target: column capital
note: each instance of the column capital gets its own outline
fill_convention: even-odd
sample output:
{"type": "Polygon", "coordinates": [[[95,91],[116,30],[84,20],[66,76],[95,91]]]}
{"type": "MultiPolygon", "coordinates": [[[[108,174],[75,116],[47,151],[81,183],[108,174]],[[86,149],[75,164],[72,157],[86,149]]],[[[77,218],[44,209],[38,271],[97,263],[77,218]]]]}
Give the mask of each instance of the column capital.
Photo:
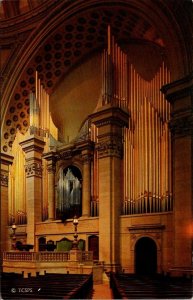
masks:
{"type": "Polygon", "coordinates": [[[110,156],[119,158],[121,159],[123,155],[123,147],[122,140],[117,136],[107,136],[104,140],[104,138],[100,140],[99,141],[96,145],[96,150],[98,151],[99,155],[99,159],[102,158],[110,156]]]}
{"type": "Polygon", "coordinates": [[[166,99],[172,104],[170,127],[172,135],[172,137],[178,137],[185,136],[193,134],[193,111],[192,107],[193,99],[193,72],[185,77],[170,83],[162,87],[161,90],[165,95],[166,99]]]}
{"type": "Polygon", "coordinates": [[[41,179],[42,175],[42,164],[41,160],[37,160],[37,159],[35,160],[28,160],[26,165],[25,166],[26,177],[31,177],[33,176],[40,177],[41,179]]]}

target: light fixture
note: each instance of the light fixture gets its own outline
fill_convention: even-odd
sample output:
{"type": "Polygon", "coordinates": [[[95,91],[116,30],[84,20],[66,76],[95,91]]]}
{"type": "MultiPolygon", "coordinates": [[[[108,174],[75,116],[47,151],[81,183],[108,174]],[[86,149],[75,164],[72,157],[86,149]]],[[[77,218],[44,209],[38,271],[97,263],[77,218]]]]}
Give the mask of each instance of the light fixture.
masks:
{"type": "Polygon", "coordinates": [[[72,248],[73,250],[77,250],[78,248],[78,239],[77,241],[78,236],[77,231],[77,227],[79,222],[77,216],[75,215],[73,219],[74,231],[74,239],[72,243],[72,248]]]}
{"type": "Polygon", "coordinates": [[[15,232],[17,228],[16,224],[14,222],[11,227],[13,231],[13,236],[15,236],[15,232]]]}
{"type": "Polygon", "coordinates": [[[13,241],[12,245],[12,249],[15,250],[16,248],[16,237],[15,232],[17,228],[16,224],[14,222],[11,227],[13,232],[12,237],[12,241],[13,241]]]}
{"type": "Polygon", "coordinates": [[[78,220],[77,216],[75,215],[73,219],[73,225],[76,226],[77,226],[79,221],[78,220]]]}

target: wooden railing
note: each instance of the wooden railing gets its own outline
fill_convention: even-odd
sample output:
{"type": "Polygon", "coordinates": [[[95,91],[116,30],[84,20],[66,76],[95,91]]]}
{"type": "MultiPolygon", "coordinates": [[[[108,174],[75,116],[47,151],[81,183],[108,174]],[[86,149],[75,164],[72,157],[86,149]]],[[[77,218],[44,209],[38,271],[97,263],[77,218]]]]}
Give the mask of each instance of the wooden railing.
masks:
{"type": "MultiPolygon", "coordinates": [[[[60,262],[69,261],[70,259],[70,252],[26,252],[22,251],[20,252],[3,252],[3,260],[6,261],[18,261],[45,262],[60,262]]],[[[93,252],[91,251],[78,251],[78,261],[84,262],[85,261],[92,261],[93,259],[93,252]]]]}

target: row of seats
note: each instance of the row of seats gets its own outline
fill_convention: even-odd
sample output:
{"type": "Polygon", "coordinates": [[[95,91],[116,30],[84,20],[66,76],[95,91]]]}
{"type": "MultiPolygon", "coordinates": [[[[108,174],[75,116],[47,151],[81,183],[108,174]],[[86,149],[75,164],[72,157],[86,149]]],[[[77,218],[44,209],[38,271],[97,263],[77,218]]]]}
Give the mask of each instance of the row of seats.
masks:
{"type": "Polygon", "coordinates": [[[92,275],[84,274],[50,274],[40,275],[33,277],[23,278],[22,275],[17,274],[13,273],[2,273],[1,284],[1,293],[2,299],[66,299],[88,299],[93,289],[93,280],[92,275]]]}
{"type": "Polygon", "coordinates": [[[152,277],[142,277],[132,274],[120,274],[110,273],[110,285],[113,291],[114,297],[116,299],[191,299],[193,294],[192,279],[172,277],[159,275],[156,275],[152,277]]]}

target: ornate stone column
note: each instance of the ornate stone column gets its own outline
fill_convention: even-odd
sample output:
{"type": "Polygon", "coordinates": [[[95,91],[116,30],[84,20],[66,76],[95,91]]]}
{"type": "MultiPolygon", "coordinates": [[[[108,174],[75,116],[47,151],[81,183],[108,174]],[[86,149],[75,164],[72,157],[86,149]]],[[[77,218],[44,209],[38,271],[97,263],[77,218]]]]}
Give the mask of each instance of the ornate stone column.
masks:
{"type": "Polygon", "coordinates": [[[4,251],[9,250],[9,243],[8,224],[8,212],[9,214],[8,205],[8,188],[9,180],[8,182],[9,174],[9,167],[12,163],[13,161],[13,157],[9,155],[2,153],[1,154],[1,172],[0,176],[1,180],[1,251],[4,251]]]}
{"type": "Polygon", "coordinates": [[[193,229],[192,225],[193,207],[193,191],[192,187],[193,179],[193,74],[190,75],[180,80],[174,82],[163,87],[162,90],[166,95],[167,100],[169,100],[172,106],[171,121],[170,125],[172,134],[172,146],[173,168],[173,184],[174,206],[174,229],[173,252],[171,255],[171,265],[178,267],[192,267],[192,243],[193,229]]]}
{"type": "Polygon", "coordinates": [[[42,137],[35,135],[30,135],[23,141],[20,144],[22,148],[26,155],[26,164],[25,168],[26,174],[26,198],[27,220],[27,243],[34,245],[34,250],[36,250],[35,239],[35,226],[36,222],[40,222],[42,219],[42,155],[44,148],[45,143],[42,137]]]}
{"type": "Polygon", "coordinates": [[[92,151],[92,147],[91,143],[89,143],[84,146],[82,151],[83,167],[83,184],[82,203],[82,216],[90,216],[91,194],[91,162],[93,155],[92,151]]]}
{"type": "Polygon", "coordinates": [[[55,180],[56,164],[56,160],[54,154],[54,152],[50,152],[46,154],[42,157],[48,161],[47,169],[48,173],[48,219],[50,220],[54,220],[55,218],[55,180]]]}
{"type": "Polygon", "coordinates": [[[128,125],[128,121],[129,119],[128,114],[119,108],[112,107],[101,110],[91,116],[93,123],[98,127],[98,141],[96,148],[98,152],[99,164],[99,246],[100,260],[105,262],[106,269],[114,271],[119,267],[120,259],[120,224],[119,222],[121,210],[122,192],[122,181],[121,172],[123,152],[123,143],[122,128],[128,125]]]}

